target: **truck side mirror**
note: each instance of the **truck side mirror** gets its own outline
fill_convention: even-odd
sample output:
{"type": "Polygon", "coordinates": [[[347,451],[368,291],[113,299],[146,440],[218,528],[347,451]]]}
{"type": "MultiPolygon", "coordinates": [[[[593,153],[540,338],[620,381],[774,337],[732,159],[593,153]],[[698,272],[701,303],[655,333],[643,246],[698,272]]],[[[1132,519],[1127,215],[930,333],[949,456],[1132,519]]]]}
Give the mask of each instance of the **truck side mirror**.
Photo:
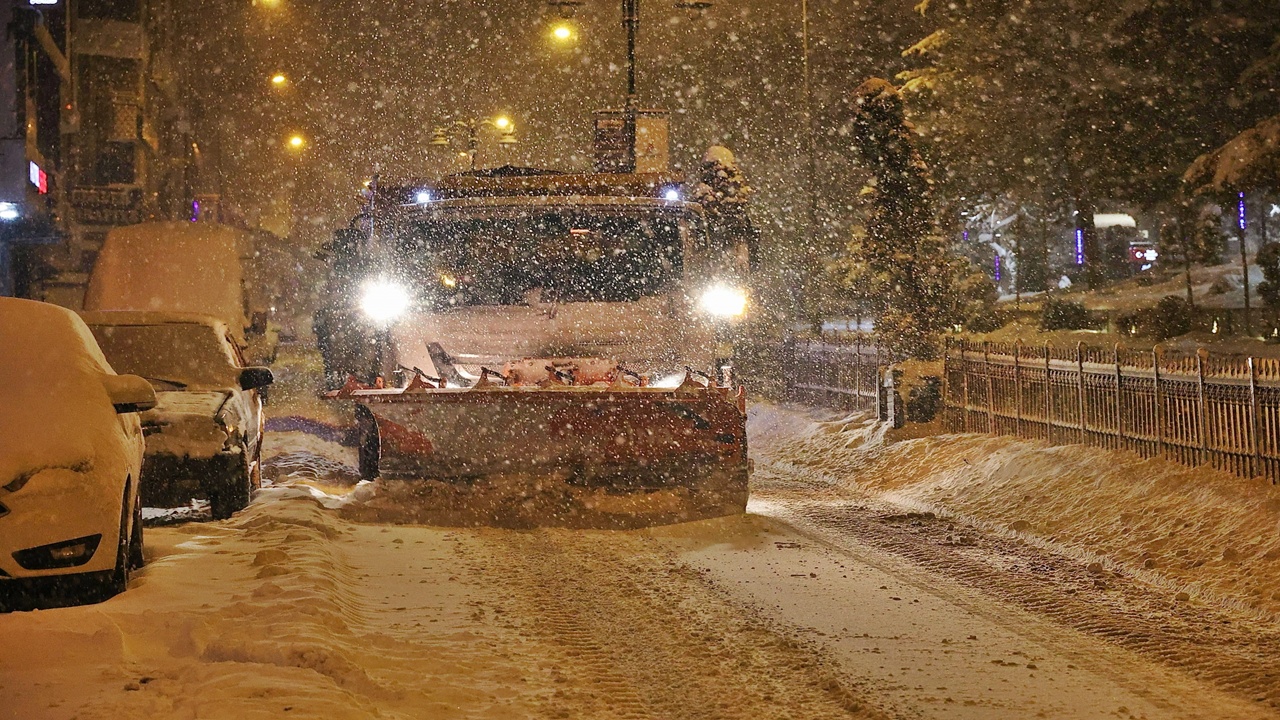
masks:
{"type": "Polygon", "coordinates": [[[154,408],[157,402],[156,396],[153,388],[149,382],[143,378],[135,375],[104,375],[102,380],[104,388],[111,400],[116,412],[121,414],[148,410],[154,408]]]}
{"type": "Polygon", "coordinates": [[[251,390],[271,385],[274,381],[274,377],[272,371],[266,367],[248,367],[241,370],[239,381],[240,385],[243,390],[251,390]]]}

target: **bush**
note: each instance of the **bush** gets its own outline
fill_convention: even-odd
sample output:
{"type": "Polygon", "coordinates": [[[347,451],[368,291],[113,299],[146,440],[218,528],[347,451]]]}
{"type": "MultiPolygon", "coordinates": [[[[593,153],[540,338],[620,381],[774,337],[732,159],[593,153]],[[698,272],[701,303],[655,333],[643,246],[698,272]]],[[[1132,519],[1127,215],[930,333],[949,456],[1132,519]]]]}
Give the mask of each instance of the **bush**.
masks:
{"type": "Polygon", "coordinates": [[[1257,287],[1257,292],[1267,306],[1274,308],[1280,308],[1280,243],[1267,243],[1257,253],[1256,262],[1265,278],[1257,287]]]}
{"type": "Polygon", "coordinates": [[[1154,308],[1145,312],[1150,313],[1149,326],[1151,335],[1158,340],[1164,340],[1186,334],[1191,331],[1192,321],[1192,309],[1186,299],[1176,296],[1166,296],[1160,300],[1154,308]]]}
{"type": "Polygon", "coordinates": [[[999,329],[1009,322],[1011,315],[1008,311],[994,307],[977,307],[964,319],[964,328],[970,332],[979,333],[988,333],[999,329]]]}
{"type": "Polygon", "coordinates": [[[1048,298],[1043,306],[1040,321],[1040,328],[1045,331],[1062,330],[1077,330],[1090,328],[1095,324],[1093,316],[1082,303],[1052,298],[1048,298]]]}
{"type": "Polygon", "coordinates": [[[1176,296],[1168,296],[1161,299],[1155,307],[1142,309],[1122,317],[1118,321],[1121,331],[1126,334],[1134,334],[1148,336],[1160,341],[1186,334],[1191,331],[1193,316],[1192,306],[1183,298],[1176,296]]]}

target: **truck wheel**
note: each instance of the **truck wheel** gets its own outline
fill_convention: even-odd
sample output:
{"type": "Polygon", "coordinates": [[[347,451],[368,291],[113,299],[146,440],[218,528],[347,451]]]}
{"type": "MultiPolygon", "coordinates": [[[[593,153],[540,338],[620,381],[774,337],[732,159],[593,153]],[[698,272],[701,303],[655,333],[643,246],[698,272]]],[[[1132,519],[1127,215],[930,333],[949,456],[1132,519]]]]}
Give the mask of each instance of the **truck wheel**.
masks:
{"type": "Polygon", "coordinates": [[[380,473],[379,465],[380,455],[380,439],[376,422],[371,413],[361,405],[356,410],[358,436],[357,441],[359,472],[362,480],[372,481],[378,477],[380,473]]]}
{"type": "Polygon", "coordinates": [[[219,484],[217,488],[209,492],[209,498],[211,514],[214,520],[221,520],[230,518],[234,513],[247,507],[250,501],[252,485],[252,475],[247,458],[242,457],[241,467],[237,470],[228,474],[219,484]]]}

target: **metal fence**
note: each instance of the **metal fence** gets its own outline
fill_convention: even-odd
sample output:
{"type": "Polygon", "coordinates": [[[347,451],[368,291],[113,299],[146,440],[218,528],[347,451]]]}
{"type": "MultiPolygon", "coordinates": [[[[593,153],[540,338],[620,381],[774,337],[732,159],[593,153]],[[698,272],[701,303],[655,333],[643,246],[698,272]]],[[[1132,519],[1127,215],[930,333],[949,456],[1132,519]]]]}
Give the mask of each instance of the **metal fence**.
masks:
{"type": "Polygon", "coordinates": [[[816,405],[841,409],[874,411],[882,418],[887,417],[886,400],[881,380],[890,359],[868,337],[854,333],[841,333],[817,338],[787,338],[783,344],[783,367],[787,368],[786,376],[786,392],[789,397],[816,405]]]}
{"type": "Polygon", "coordinates": [[[1280,483],[1280,359],[1214,355],[1203,351],[1193,354],[1153,351],[1105,350],[1080,346],[1069,348],[960,341],[949,343],[945,355],[945,421],[949,431],[1011,434],[1058,443],[1078,443],[1133,451],[1145,456],[1162,456],[1189,465],[1210,465],[1246,477],[1264,477],[1280,483]]]}

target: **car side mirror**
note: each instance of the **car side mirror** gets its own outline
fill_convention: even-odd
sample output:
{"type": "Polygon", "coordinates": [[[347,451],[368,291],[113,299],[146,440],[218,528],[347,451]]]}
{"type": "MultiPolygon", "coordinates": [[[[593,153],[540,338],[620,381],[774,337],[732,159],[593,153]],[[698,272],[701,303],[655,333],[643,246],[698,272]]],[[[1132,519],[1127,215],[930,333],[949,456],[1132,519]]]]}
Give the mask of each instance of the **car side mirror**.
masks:
{"type": "Polygon", "coordinates": [[[239,379],[240,385],[243,390],[251,390],[270,385],[274,382],[274,377],[272,371],[266,367],[248,367],[241,370],[239,379]]]}
{"type": "Polygon", "coordinates": [[[103,375],[102,383],[117,413],[125,413],[140,412],[154,408],[157,403],[155,392],[150,383],[143,378],[135,375],[103,375]]]}

